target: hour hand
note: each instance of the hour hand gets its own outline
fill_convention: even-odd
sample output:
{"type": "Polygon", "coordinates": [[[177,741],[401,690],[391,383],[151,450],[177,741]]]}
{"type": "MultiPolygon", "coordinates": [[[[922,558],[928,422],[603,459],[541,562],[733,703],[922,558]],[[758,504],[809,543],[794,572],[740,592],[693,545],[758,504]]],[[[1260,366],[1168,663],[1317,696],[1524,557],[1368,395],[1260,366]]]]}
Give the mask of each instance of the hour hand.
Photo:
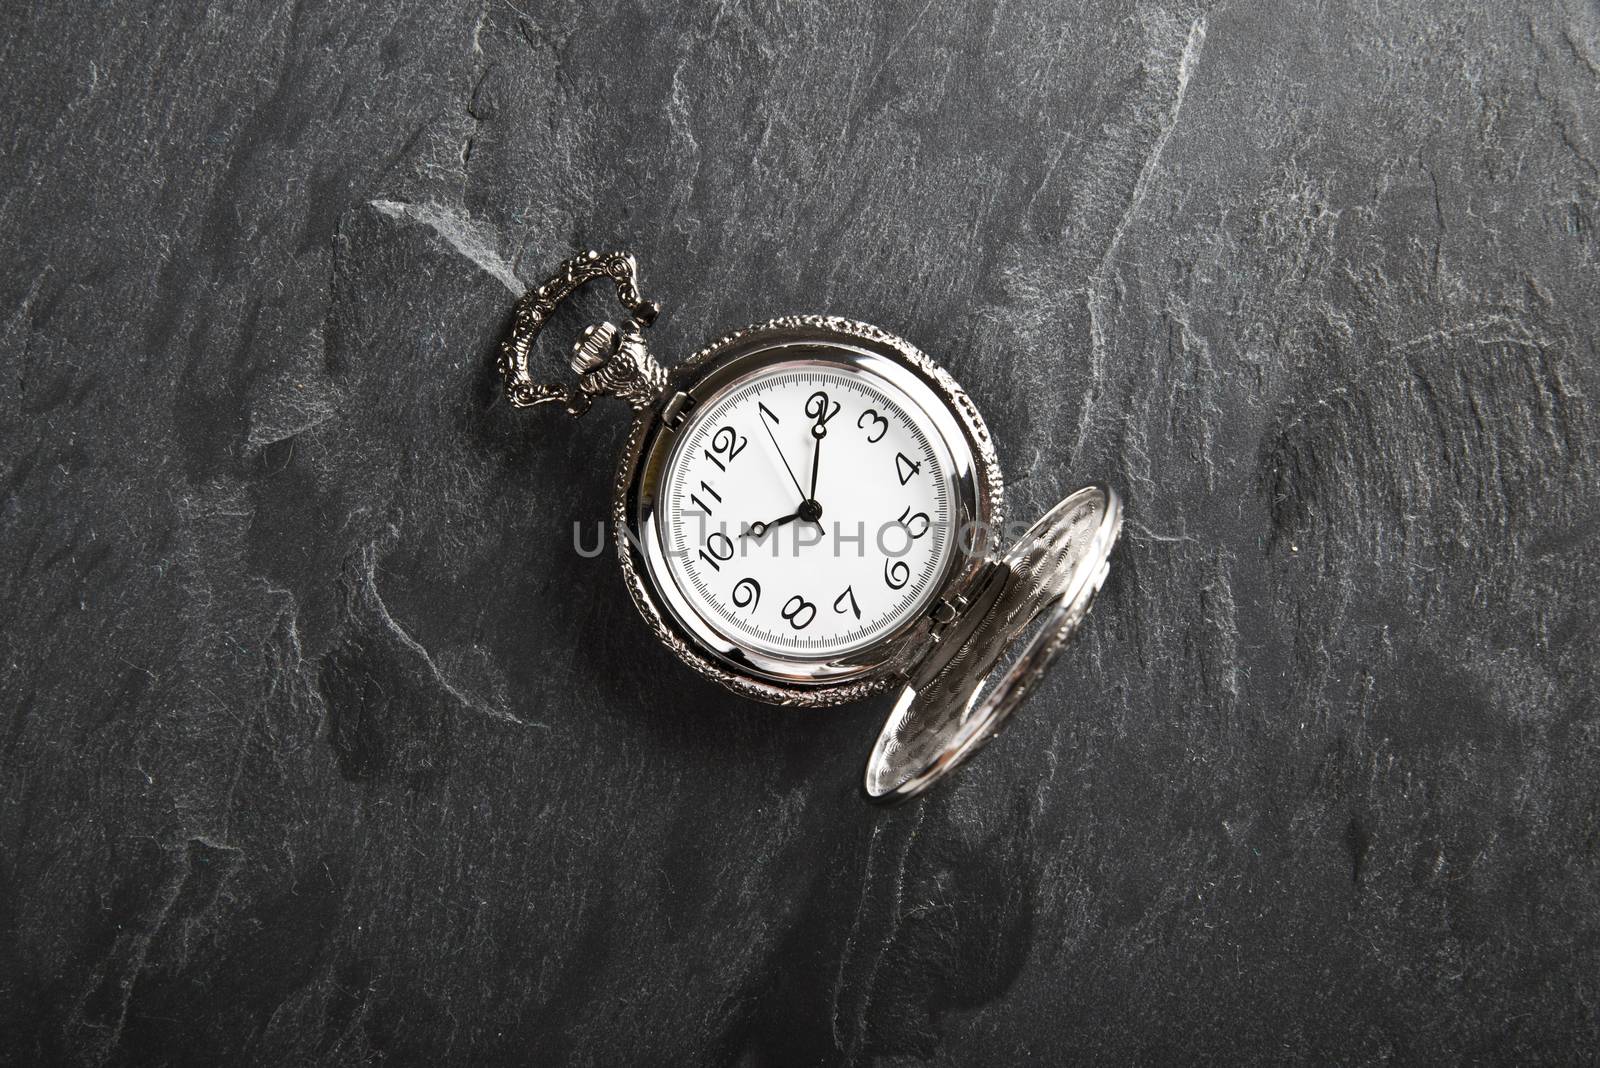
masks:
{"type": "Polygon", "coordinates": [[[771,529],[791,522],[799,518],[799,513],[795,512],[771,521],[752,523],[739,537],[755,537],[758,541],[771,529]]]}

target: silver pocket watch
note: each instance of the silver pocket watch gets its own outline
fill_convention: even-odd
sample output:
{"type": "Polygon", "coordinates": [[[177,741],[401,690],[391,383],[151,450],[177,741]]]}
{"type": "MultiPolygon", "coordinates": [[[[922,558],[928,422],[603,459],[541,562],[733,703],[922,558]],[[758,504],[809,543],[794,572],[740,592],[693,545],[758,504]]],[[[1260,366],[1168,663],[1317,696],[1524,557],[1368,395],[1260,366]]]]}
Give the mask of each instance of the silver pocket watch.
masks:
{"type": "Polygon", "coordinates": [[[651,631],[686,664],[740,695],[775,704],[821,708],[899,688],[897,701],[868,758],[863,787],[867,799],[883,802],[913,797],[949,772],[991,739],[1082,622],[1105,578],[1121,523],[1121,499],[1104,484],[1086,486],[1059,502],[1002,552],[1003,484],[990,436],[973,403],[949,375],[913,345],[872,325],[828,316],[787,316],[727,334],[669,371],[650,355],[643,334],[660,309],[640,296],[633,255],[590,252],[565,261],[552,278],[520,299],[498,360],[508,399],[517,408],[559,402],[575,417],[606,393],[630,403],[636,418],[615,475],[612,518],[623,579],[651,631]],[[609,278],[629,320],[588,326],[573,348],[571,386],[540,383],[529,372],[532,343],[558,303],[585,283],[609,278]]]}

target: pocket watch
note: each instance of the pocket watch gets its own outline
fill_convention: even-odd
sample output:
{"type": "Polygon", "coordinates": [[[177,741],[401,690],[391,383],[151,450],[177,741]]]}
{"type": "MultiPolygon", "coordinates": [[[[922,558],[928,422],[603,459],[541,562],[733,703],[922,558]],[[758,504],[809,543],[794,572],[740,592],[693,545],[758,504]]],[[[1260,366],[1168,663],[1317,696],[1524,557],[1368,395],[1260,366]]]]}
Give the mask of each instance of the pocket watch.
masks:
{"type": "Polygon", "coordinates": [[[1121,523],[1121,499],[1107,485],[1091,484],[1069,495],[1004,547],[1002,477],[989,433],[973,402],[946,372],[907,341],[865,323],[820,314],[782,317],[727,334],[669,370],[656,361],[643,338],[660,306],[641,297],[636,260],[628,252],[588,252],[565,261],[551,278],[519,300],[498,360],[507,398],[516,408],[558,403],[576,417],[606,394],[634,408],[633,426],[615,474],[612,522],[623,580],[650,630],[688,666],[742,696],[779,705],[823,707],[898,689],[898,698],[868,758],[862,786],[867,799],[885,803],[915,796],[955,768],[991,739],[1080,626],[1105,578],[1121,523]],[[610,280],[628,319],[588,325],[572,348],[570,384],[537,381],[529,367],[535,339],[560,301],[591,280],[610,280]]]}

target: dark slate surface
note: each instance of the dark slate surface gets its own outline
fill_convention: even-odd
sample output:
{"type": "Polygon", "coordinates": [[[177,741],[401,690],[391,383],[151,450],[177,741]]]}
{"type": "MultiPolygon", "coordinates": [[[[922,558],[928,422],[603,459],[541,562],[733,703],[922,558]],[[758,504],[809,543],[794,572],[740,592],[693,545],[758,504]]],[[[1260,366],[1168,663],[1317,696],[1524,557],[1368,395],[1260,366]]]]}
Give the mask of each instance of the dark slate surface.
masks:
{"type": "Polygon", "coordinates": [[[0,1042],[12,1063],[1055,1064],[1092,1061],[1571,1061],[1595,1057],[1600,1002],[1599,393],[1600,10],[1592,3],[893,3],[10,4],[0,33],[0,353],[0,1042]],[[632,247],[667,310],[653,341],[670,358],[743,323],[797,310],[847,313],[910,337],[957,374],[994,426],[1019,519],[1103,477],[1128,497],[1127,537],[1084,641],[1005,737],[936,796],[886,813],[857,800],[858,773],[884,704],[805,714],[750,705],[700,681],[649,640],[607,558],[575,558],[570,526],[603,517],[626,412],[613,402],[581,422],[500,404],[488,366],[515,289],[583,246],[632,247]]]}

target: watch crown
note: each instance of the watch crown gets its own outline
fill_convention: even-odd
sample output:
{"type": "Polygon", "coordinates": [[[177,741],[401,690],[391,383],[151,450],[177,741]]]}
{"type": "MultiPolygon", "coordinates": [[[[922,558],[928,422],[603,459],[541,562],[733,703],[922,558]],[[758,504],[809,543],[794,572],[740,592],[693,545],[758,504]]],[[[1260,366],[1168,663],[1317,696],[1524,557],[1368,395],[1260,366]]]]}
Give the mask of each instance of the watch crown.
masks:
{"type": "Polygon", "coordinates": [[[581,375],[599,367],[615,354],[620,344],[620,333],[617,327],[609,322],[601,322],[586,327],[574,345],[570,363],[573,371],[581,375]]]}

